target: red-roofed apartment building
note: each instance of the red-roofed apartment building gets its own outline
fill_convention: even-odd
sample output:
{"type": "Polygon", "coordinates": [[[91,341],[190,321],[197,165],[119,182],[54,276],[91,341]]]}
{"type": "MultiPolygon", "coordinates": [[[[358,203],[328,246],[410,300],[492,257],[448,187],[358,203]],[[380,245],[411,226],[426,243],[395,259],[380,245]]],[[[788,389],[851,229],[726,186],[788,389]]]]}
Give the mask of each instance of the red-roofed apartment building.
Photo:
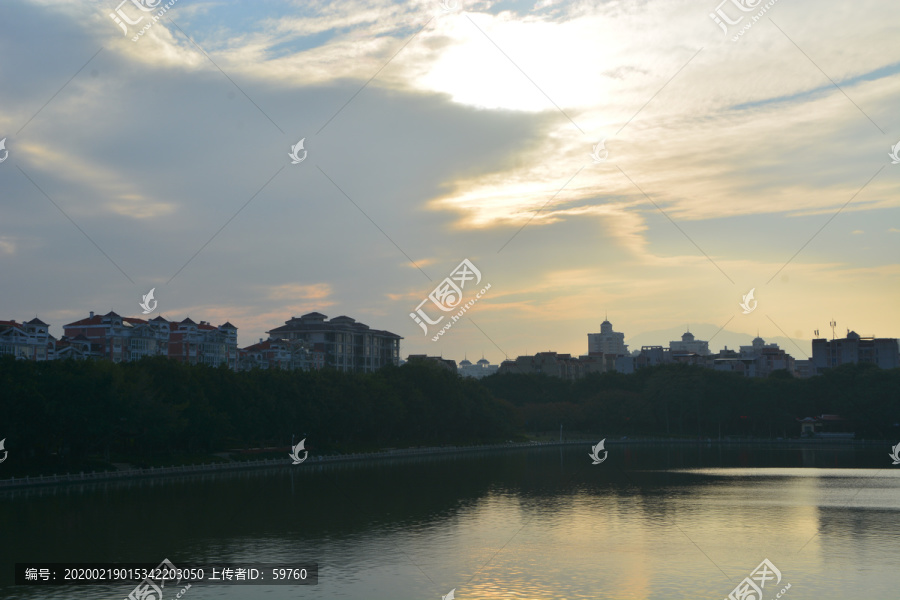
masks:
{"type": "Polygon", "coordinates": [[[205,321],[197,323],[186,317],[182,322],[169,322],[168,357],[193,364],[208,364],[214,366],[224,363],[233,370],[238,370],[237,328],[228,322],[217,327],[205,321]]]}
{"type": "Polygon", "coordinates": [[[198,324],[188,318],[180,322],[169,321],[159,316],[148,321],[141,319],[121,316],[113,312],[96,316],[92,311],[89,317],[63,326],[66,336],[71,339],[88,340],[96,349],[95,355],[117,362],[137,360],[145,356],[164,356],[193,364],[205,364],[217,366],[225,362],[228,367],[237,370],[237,328],[228,322],[216,327],[203,320],[198,324]]]}

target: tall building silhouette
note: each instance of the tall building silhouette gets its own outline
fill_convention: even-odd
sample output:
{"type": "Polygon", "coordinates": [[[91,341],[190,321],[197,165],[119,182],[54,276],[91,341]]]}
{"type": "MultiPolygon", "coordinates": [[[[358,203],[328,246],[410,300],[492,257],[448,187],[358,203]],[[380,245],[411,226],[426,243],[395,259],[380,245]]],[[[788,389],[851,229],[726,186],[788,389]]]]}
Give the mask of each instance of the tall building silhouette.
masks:
{"type": "Polygon", "coordinates": [[[900,345],[896,338],[877,338],[873,336],[862,337],[854,331],[848,331],[847,337],[830,340],[823,338],[812,339],[813,363],[818,374],[827,369],[847,363],[872,363],[886,369],[897,368],[900,364],[900,345]]]}
{"type": "Polygon", "coordinates": [[[321,366],[330,367],[341,371],[372,372],[388,364],[399,365],[399,344],[402,337],[389,331],[374,329],[347,316],[340,316],[330,319],[322,313],[312,312],[299,317],[293,317],[283,325],[267,332],[272,340],[304,341],[312,351],[315,369],[321,366]]]}
{"type": "Polygon", "coordinates": [[[688,331],[682,335],[681,341],[670,341],[669,347],[672,352],[691,352],[703,356],[708,356],[709,354],[708,341],[699,340],[695,340],[695,336],[688,331]]]}
{"type": "Polygon", "coordinates": [[[588,333],[588,355],[601,353],[605,355],[624,355],[628,354],[627,346],[624,342],[624,333],[613,331],[613,326],[608,320],[604,320],[601,324],[600,333],[588,333]]]}

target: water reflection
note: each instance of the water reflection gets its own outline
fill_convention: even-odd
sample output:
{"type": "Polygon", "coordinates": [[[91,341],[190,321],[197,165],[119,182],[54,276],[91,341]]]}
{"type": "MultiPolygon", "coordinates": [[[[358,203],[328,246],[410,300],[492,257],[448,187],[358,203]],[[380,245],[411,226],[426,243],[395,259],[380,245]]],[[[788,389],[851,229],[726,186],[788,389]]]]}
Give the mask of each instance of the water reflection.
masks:
{"type": "MultiPolygon", "coordinates": [[[[787,598],[848,598],[866,589],[867,597],[893,597],[900,561],[895,540],[900,526],[900,471],[885,468],[882,448],[815,448],[697,445],[624,446],[607,444],[609,459],[592,466],[587,445],[576,446],[324,465],[89,484],[7,492],[0,497],[3,538],[0,560],[158,562],[166,556],[176,564],[318,562],[320,585],[306,588],[192,586],[190,598],[438,598],[456,586],[456,598],[722,598],[765,557],[776,564],[793,586],[787,598]]],[[[0,596],[31,598],[125,598],[131,587],[11,589],[8,571],[0,574],[0,596]]]]}

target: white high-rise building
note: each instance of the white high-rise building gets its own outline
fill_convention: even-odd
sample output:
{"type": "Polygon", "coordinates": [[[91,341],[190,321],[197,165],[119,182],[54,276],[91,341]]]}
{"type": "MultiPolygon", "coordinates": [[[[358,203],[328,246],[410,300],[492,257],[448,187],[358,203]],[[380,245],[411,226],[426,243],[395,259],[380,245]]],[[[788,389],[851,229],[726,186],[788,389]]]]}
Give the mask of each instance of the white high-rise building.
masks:
{"type": "Polygon", "coordinates": [[[601,325],[601,329],[600,333],[588,333],[588,345],[589,354],[594,354],[601,353],[605,355],[610,355],[619,356],[628,354],[627,346],[624,342],[624,333],[613,331],[613,326],[608,320],[604,320],[601,325]]]}
{"type": "Polygon", "coordinates": [[[740,346],[740,354],[742,358],[754,358],[761,355],[764,350],[773,350],[777,351],[780,347],[775,343],[766,344],[764,340],[757,336],[752,342],[750,346],[740,346]]]}
{"type": "Polygon", "coordinates": [[[703,356],[709,355],[708,341],[695,340],[694,335],[688,331],[682,335],[682,341],[670,341],[669,349],[673,352],[691,352],[703,356]]]}

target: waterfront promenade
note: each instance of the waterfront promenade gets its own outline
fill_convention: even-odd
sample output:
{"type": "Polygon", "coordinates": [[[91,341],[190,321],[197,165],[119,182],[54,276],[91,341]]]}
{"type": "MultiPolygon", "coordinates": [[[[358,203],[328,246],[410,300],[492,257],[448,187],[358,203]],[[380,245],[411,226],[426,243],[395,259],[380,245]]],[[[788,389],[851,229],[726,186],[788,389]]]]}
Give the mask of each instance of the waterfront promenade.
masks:
{"type": "MultiPolygon", "coordinates": [[[[290,466],[293,462],[288,457],[245,461],[235,461],[163,467],[133,468],[114,471],[96,471],[0,479],[0,491],[17,488],[140,478],[151,478],[231,471],[261,469],[290,466]]],[[[576,445],[583,445],[588,449],[599,440],[585,438],[577,440],[513,442],[465,446],[422,447],[386,450],[374,452],[310,456],[303,464],[309,466],[323,467],[327,465],[358,461],[408,458],[461,453],[500,451],[514,449],[576,445]]],[[[628,445],[738,445],[762,445],[776,447],[845,446],[870,446],[888,444],[883,440],[857,440],[817,438],[803,439],[727,439],[721,440],[647,437],[643,438],[620,438],[607,438],[605,446],[628,445]]]]}

